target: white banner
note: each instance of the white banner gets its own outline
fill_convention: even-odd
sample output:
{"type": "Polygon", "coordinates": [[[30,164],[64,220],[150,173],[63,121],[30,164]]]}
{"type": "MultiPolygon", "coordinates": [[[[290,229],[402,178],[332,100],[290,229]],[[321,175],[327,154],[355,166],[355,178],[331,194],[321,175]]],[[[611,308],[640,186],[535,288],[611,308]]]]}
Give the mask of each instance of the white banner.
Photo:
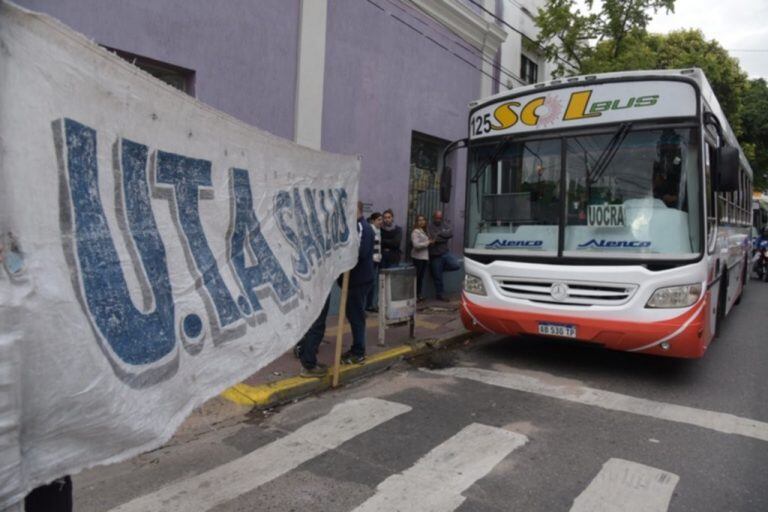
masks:
{"type": "Polygon", "coordinates": [[[580,84],[573,87],[530,93],[520,96],[506,98],[480,108],[470,115],[470,138],[474,139],[557,128],[561,129],[606,123],[635,121],[643,119],[697,116],[696,91],[691,83],[671,80],[639,80],[589,85],[580,84]]]}
{"type": "Polygon", "coordinates": [[[360,160],[306,149],[243,124],[158,81],[52,19],[0,2],[0,227],[3,263],[0,277],[0,509],[18,501],[34,486],[93,465],[119,461],[153,448],[167,440],[193,408],[277,358],[298,340],[319,312],[336,277],[356,264],[358,239],[354,227],[360,160]]]}

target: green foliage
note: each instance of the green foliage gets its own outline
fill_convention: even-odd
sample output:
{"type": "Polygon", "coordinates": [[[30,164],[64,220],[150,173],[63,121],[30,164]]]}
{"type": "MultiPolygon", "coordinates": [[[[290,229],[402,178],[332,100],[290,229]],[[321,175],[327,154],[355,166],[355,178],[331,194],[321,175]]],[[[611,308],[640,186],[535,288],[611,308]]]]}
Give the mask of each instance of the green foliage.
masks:
{"type": "Polygon", "coordinates": [[[595,57],[594,41],[601,42],[608,39],[612,42],[610,57],[614,58],[627,52],[625,47],[628,40],[643,36],[651,18],[650,11],[655,13],[662,8],[669,12],[674,10],[674,0],[600,0],[600,10],[595,9],[595,0],[585,0],[587,12],[581,12],[574,0],[548,0],[544,8],[539,10],[536,22],[540,30],[539,41],[548,60],[557,62],[556,76],[562,76],[570,70],[560,61],[556,60],[558,56],[563,57],[580,69],[585,62],[595,57]]]}
{"type": "Polygon", "coordinates": [[[768,84],[765,79],[760,78],[749,81],[743,96],[741,118],[744,130],[744,134],[741,140],[741,144],[753,169],[755,190],[768,190],[768,84]]]}
{"type": "Polygon", "coordinates": [[[715,40],[707,40],[700,30],[678,30],[665,35],[633,35],[627,38],[623,50],[616,54],[614,41],[610,38],[597,44],[591,57],[584,60],[581,72],[590,73],[642,69],[677,69],[697,67],[704,71],[735,133],[739,136],[743,133],[741,116],[742,106],[742,99],[747,88],[747,76],[741,69],[738,62],[715,40]]]}
{"type": "Polygon", "coordinates": [[[604,40],[595,46],[591,55],[582,62],[579,74],[590,74],[594,73],[656,68],[659,48],[661,45],[660,36],[631,34],[625,38],[623,44],[624,50],[616,54],[613,40],[604,40]]]}

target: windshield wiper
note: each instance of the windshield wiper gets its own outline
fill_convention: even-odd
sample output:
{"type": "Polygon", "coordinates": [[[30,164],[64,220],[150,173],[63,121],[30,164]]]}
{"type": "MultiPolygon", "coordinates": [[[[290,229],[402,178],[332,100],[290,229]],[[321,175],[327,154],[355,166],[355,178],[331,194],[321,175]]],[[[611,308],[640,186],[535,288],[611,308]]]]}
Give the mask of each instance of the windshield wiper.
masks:
{"type": "Polygon", "coordinates": [[[632,123],[629,122],[621,124],[610,140],[598,158],[593,169],[593,176],[588,176],[588,180],[592,183],[596,183],[602,176],[610,164],[616,153],[631,129],[632,123]]]}
{"type": "Polygon", "coordinates": [[[491,155],[484,161],[482,166],[478,168],[478,169],[472,177],[470,181],[475,184],[479,179],[485,172],[486,169],[490,167],[490,166],[509,146],[513,139],[513,135],[509,135],[500,141],[499,145],[495,152],[491,155]]]}
{"type": "MultiPolygon", "coordinates": [[[[489,168],[492,163],[497,160],[509,146],[512,141],[512,134],[501,141],[499,146],[495,152],[484,161],[483,166],[477,170],[471,179],[471,183],[476,183],[480,177],[484,174],[486,169],[489,168]]],[[[543,161],[540,155],[525,144],[523,143],[522,150],[530,153],[538,161],[539,165],[543,167],[543,161]]]]}

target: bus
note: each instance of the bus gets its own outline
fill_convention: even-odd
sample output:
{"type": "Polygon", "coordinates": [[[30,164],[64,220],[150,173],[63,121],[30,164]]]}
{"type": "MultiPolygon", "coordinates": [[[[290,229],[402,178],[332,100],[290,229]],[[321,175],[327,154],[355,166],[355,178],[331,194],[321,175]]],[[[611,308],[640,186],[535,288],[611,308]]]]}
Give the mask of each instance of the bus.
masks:
{"type": "Polygon", "coordinates": [[[565,338],[617,350],[681,358],[700,358],[720,329],[721,322],[741,298],[748,280],[752,171],[705,76],[700,69],[620,72],[566,78],[507,91],[469,105],[469,137],[451,146],[467,148],[464,263],[465,267],[461,312],[464,325],[472,331],[565,338]]]}

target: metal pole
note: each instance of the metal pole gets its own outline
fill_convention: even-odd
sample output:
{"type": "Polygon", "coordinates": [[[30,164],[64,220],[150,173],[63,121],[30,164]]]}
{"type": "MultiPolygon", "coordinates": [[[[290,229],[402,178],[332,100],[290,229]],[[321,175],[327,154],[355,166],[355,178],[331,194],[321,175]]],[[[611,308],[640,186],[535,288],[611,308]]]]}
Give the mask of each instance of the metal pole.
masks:
{"type": "Polygon", "coordinates": [[[341,297],[339,306],[338,321],[334,362],[333,370],[332,387],[337,387],[339,380],[339,372],[343,341],[343,330],[345,318],[345,313],[348,294],[349,280],[349,270],[343,274],[341,297]]]}
{"type": "Polygon", "coordinates": [[[387,303],[388,305],[387,294],[387,273],[383,272],[380,272],[379,279],[377,284],[379,288],[378,303],[378,346],[385,346],[386,313],[387,303]]]}
{"type": "Polygon", "coordinates": [[[416,315],[418,314],[418,304],[417,283],[417,279],[416,275],[414,275],[412,291],[412,296],[415,301],[413,312],[409,320],[409,330],[410,338],[413,339],[415,338],[416,315]]]}

